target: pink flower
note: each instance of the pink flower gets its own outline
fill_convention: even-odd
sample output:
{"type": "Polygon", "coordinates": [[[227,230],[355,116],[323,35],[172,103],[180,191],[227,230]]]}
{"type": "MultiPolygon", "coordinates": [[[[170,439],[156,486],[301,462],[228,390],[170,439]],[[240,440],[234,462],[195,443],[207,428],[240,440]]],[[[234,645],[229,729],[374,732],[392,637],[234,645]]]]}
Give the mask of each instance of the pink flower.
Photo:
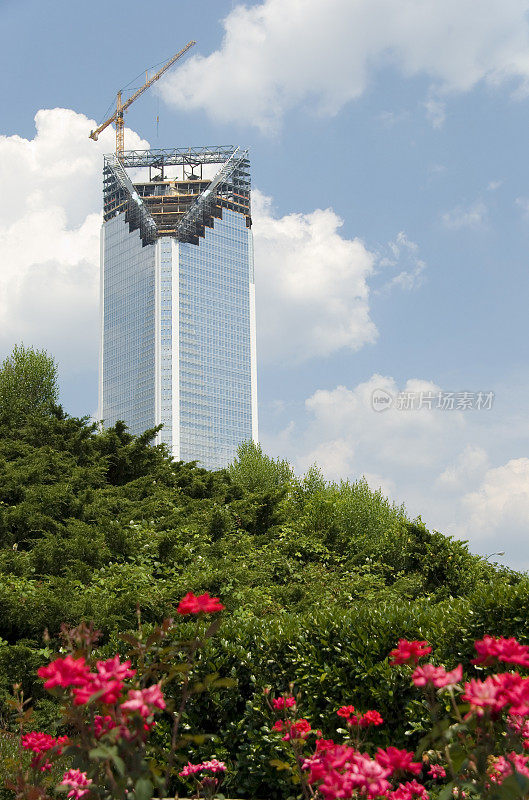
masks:
{"type": "Polygon", "coordinates": [[[225,608],[220,602],[219,598],[211,597],[207,592],[196,597],[193,593],[189,592],[181,600],[177,608],[177,613],[182,615],[204,613],[211,613],[222,610],[225,608]]]}
{"type": "Polygon", "coordinates": [[[415,686],[421,687],[430,684],[437,688],[452,686],[458,683],[462,678],[462,665],[460,665],[450,672],[446,672],[443,666],[436,667],[432,664],[428,664],[417,667],[412,675],[412,680],[415,686]]]}
{"type": "Polygon", "coordinates": [[[421,800],[428,800],[429,795],[425,787],[418,783],[415,779],[410,782],[400,783],[397,789],[390,793],[389,797],[393,800],[413,800],[418,797],[421,800]]]}
{"type": "Polygon", "coordinates": [[[391,746],[384,750],[379,748],[375,756],[375,760],[384,767],[389,768],[392,774],[396,772],[410,772],[414,774],[419,774],[422,769],[422,764],[418,762],[413,762],[414,753],[403,749],[401,750],[391,746]]]}
{"type": "Polygon", "coordinates": [[[60,785],[72,788],[68,793],[67,797],[75,798],[75,800],[79,800],[83,796],[88,793],[92,780],[87,777],[86,773],[82,772],[78,769],[70,769],[64,774],[60,785]]]}
{"type": "Polygon", "coordinates": [[[494,664],[500,661],[507,663],[511,663],[526,667],[529,667],[529,646],[520,644],[514,637],[506,638],[502,637],[496,638],[486,635],[483,639],[475,641],[475,648],[478,654],[478,658],[474,659],[471,663],[487,666],[494,664]]]}
{"type": "Polygon", "coordinates": [[[457,667],[450,671],[444,673],[444,676],[438,678],[434,685],[438,688],[453,686],[460,682],[462,680],[463,672],[463,668],[461,663],[457,667]]]}
{"type": "Polygon", "coordinates": [[[155,708],[164,709],[166,706],[159,684],[155,684],[147,688],[139,690],[129,690],[128,695],[128,700],[121,705],[121,710],[131,712],[137,711],[145,720],[155,712],[155,708]]]}
{"type": "Polygon", "coordinates": [[[501,682],[495,679],[500,676],[490,676],[483,681],[474,679],[465,684],[465,692],[462,697],[463,701],[470,703],[472,711],[476,711],[480,717],[483,713],[483,709],[490,709],[493,714],[497,713],[507,704],[508,700],[505,696],[501,682]]]}
{"type": "Polygon", "coordinates": [[[446,772],[444,768],[440,765],[433,764],[428,771],[428,774],[434,779],[440,779],[446,777],[446,772]]]}
{"type": "Polygon", "coordinates": [[[226,769],[225,763],[221,762],[216,759],[211,759],[213,760],[203,762],[194,766],[190,761],[182,770],[179,774],[180,777],[186,777],[201,772],[206,772],[208,771],[214,773],[224,772],[226,769]]]}
{"type": "Polygon", "coordinates": [[[86,665],[84,657],[75,660],[70,654],[63,659],[58,658],[47,666],[40,667],[37,671],[38,676],[46,680],[43,687],[48,690],[57,686],[65,688],[72,686],[82,686],[86,681],[89,674],[89,667],[86,665]]]}
{"type": "Polygon", "coordinates": [[[403,639],[399,639],[397,647],[389,653],[391,666],[406,664],[417,664],[420,658],[424,657],[432,652],[432,647],[425,641],[410,641],[403,639]]]}
{"type": "Polygon", "coordinates": [[[98,739],[112,730],[118,727],[117,722],[109,715],[102,716],[100,715],[95,715],[93,725],[95,738],[98,739]]]}
{"type": "Polygon", "coordinates": [[[512,752],[505,757],[500,755],[493,763],[489,777],[491,782],[500,785],[503,783],[504,779],[513,773],[514,771],[529,778],[529,769],[528,765],[529,757],[512,752]]]}
{"type": "Polygon", "coordinates": [[[281,697],[276,698],[271,701],[273,708],[277,710],[283,710],[283,709],[296,706],[296,701],[294,697],[290,696],[285,697],[281,696],[281,697]]]}
{"type": "Polygon", "coordinates": [[[351,779],[356,788],[360,790],[362,794],[366,794],[368,798],[374,798],[386,794],[390,787],[387,777],[391,774],[391,769],[382,765],[368,756],[359,753],[354,755],[351,771],[351,779]]]}
{"type": "Polygon", "coordinates": [[[115,655],[114,657],[105,661],[97,661],[97,671],[100,677],[107,681],[114,680],[119,681],[123,681],[133,677],[136,673],[136,670],[130,669],[131,664],[130,660],[127,660],[122,663],[120,661],[119,655],[115,655]]]}

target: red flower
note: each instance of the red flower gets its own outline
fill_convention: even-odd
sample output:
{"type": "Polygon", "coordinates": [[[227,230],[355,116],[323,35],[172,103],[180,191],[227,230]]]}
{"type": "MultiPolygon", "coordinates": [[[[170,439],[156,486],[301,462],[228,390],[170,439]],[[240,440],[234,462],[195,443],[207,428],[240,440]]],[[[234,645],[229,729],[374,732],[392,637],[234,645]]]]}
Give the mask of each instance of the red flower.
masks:
{"type": "Polygon", "coordinates": [[[337,712],[338,716],[345,718],[349,718],[353,713],[354,715],[355,710],[354,706],[350,705],[346,705],[348,706],[343,706],[339,708],[337,712]]]}
{"type": "MultiPolygon", "coordinates": [[[[286,721],[284,726],[288,729],[283,737],[282,736],[283,741],[289,741],[293,739],[304,739],[308,736],[312,729],[307,719],[302,718],[294,722],[286,721]]],[[[274,729],[279,730],[279,727],[274,729]]]]}
{"type": "Polygon", "coordinates": [[[430,769],[428,770],[428,774],[434,779],[440,779],[446,777],[446,770],[440,765],[431,765],[430,769]]]}
{"type": "Polygon", "coordinates": [[[377,710],[368,710],[361,716],[360,723],[360,727],[367,727],[370,725],[377,726],[383,724],[384,720],[377,710]]]}
{"type": "Polygon", "coordinates": [[[390,746],[385,750],[379,748],[375,756],[375,760],[384,767],[389,768],[392,774],[399,771],[404,772],[410,772],[417,775],[422,771],[422,764],[418,762],[413,762],[414,753],[409,751],[403,750],[390,746]]]}
{"type": "Polygon", "coordinates": [[[108,704],[112,704],[117,703],[121,695],[123,684],[120,680],[106,680],[98,674],[94,674],[90,673],[83,686],[75,687],[73,691],[75,696],[74,705],[83,705],[89,702],[90,699],[97,695],[97,702],[108,704]]]}
{"type": "Polygon", "coordinates": [[[282,732],[284,728],[284,724],[282,720],[277,720],[274,724],[272,728],[272,730],[280,732],[282,732]]]}
{"type": "Polygon", "coordinates": [[[204,613],[211,613],[222,610],[225,608],[220,602],[219,598],[211,597],[207,592],[196,597],[192,592],[188,592],[180,602],[177,608],[177,613],[182,615],[204,613]]]}
{"type": "Polygon", "coordinates": [[[397,789],[390,793],[389,797],[393,800],[415,800],[415,798],[422,800],[428,800],[429,795],[425,787],[417,782],[415,779],[412,782],[400,783],[397,789]]]}
{"type": "Polygon", "coordinates": [[[416,665],[420,659],[432,652],[432,647],[430,647],[426,641],[410,641],[403,639],[399,639],[397,647],[390,652],[390,664],[393,666],[405,664],[411,664],[416,665]]]}
{"type": "Polygon", "coordinates": [[[487,666],[493,665],[499,661],[507,663],[512,663],[525,667],[529,667],[529,646],[520,644],[514,637],[506,638],[502,637],[496,638],[486,635],[483,639],[475,641],[475,648],[478,654],[478,658],[472,660],[472,663],[487,666]]]}
{"type": "Polygon", "coordinates": [[[37,671],[38,676],[47,680],[44,684],[44,688],[49,689],[59,686],[66,688],[72,686],[82,686],[86,681],[89,674],[89,668],[86,664],[84,658],[74,659],[70,654],[63,659],[58,658],[47,666],[40,667],[37,671]]]}
{"type": "Polygon", "coordinates": [[[271,701],[273,708],[277,710],[283,710],[283,709],[296,706],[296,701],[294,697],[290,696],[285,697],[281,696],[281,697],[276,698],[271,701]]]}

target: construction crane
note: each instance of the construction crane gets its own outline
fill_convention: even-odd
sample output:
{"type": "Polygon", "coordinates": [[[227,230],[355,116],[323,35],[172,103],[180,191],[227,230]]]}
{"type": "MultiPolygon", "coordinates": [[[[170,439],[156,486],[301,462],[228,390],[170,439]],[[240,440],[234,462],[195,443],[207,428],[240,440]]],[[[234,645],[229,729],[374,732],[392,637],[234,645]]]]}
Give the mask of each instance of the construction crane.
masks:
{"type": "Polygon", "coordinates": [[[124,113],[135,100],[141,95],[155,82],[178,60],[192,47],[197,43],[192,40],[186,44],[183,48],[164,64],[162,68],[149,79],[126,101],[122,103],[122,94],[121,89],[117,94],[116,110],[114,114],[89,134],[89,138],[97,141],[100,133],[108,127],[111,123],[115,123],[116,133],[116,154],[118,158],[122,157],[124,153],[124,113]]]}

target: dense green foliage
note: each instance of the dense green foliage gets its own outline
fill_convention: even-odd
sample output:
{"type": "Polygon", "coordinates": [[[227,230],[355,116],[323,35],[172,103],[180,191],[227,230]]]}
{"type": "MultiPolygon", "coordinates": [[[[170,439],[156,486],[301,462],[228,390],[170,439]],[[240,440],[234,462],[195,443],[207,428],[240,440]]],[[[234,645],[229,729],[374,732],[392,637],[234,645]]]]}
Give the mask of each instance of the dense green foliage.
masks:
{"type": "Polygon", "coordinates": [[[53,390],[44,402],[23,408],[17,403],[0,406],[0,717],[9,725],[2,699],[17,680],[35,697],[41,725],[55,726],[54,705],[44,698],[34,672],[56,646],[61,624],[92,620],[103,633],[103,648],[109,655],[119,643],[116,632],[134,628],[138,603],[146,625],[174,611],[175,602],[189,590],[220,595],[228,610],[219,640],[209,644],[203,668],[238,677],[239,686],[214,696],[207,694],[189,707],[187,723],[219,737],[205,746],[204,755],[216,754],[238,768],[238,783],[226,783],[232,795],[280,797],[279,782],[268,762],[275,754],[261,691],[266,684],[284,691],[291,679],[307,694],[303,712],[328,733],[336,724],[335,709],[344,702],[379,709],[388,723],[378,735],[398,743],[421,729],[424,711],[398,672],[388,670],[386,655],[399,636],[427,638],[448,668],[471,659],[473,639],[487,632],[528,640],[525,627],[529,612],[529,579],[497,567],[470,553],[465,544],[428,530],[362,481],[328,484],[315,467],[298,480],[286,462],[270,459],[253,444],[244,444],[230,469],[213,472],[171,460],[163,447],[153,445],[155,429],[135,439],[122,423],[101,432],[87,420],[68,417],[53,401],[53,390]],[[47,629],[52,645],[42,639],[47,629]]]}
{"type": "Polygon", "coordinates": [[[0,367],[0,414],[8,414],[12,420],[34,410],[46,411],[57,402],[58,394],[57,366],[54,360],[44,351],[37,351],[33,347],[15,346],[10,356],[4,360],[0,367]]]}

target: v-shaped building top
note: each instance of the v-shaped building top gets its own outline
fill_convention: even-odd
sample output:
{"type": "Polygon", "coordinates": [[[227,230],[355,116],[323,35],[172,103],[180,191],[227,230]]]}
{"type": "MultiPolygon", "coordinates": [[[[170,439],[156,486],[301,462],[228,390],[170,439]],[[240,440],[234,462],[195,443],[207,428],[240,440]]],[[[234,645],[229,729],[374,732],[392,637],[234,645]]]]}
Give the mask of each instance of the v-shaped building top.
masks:
{"type": "Polygon", "coordinates": [[[126,151],[123,157],[106,156],[104,166],[104,216],[101,245],[101,323],[99,401],[99,416],[107,426],[123,419],[135,435],[163,423],[158,441],[166,443],[176,460],[196,460],[208,468],[224,467],[233,459],[238,443],[257,438],[257,392],[255,322],[255,299],[251,221],[249,161],[247,151],[234,147],[206,147],[168,150],[126,151]]]}

